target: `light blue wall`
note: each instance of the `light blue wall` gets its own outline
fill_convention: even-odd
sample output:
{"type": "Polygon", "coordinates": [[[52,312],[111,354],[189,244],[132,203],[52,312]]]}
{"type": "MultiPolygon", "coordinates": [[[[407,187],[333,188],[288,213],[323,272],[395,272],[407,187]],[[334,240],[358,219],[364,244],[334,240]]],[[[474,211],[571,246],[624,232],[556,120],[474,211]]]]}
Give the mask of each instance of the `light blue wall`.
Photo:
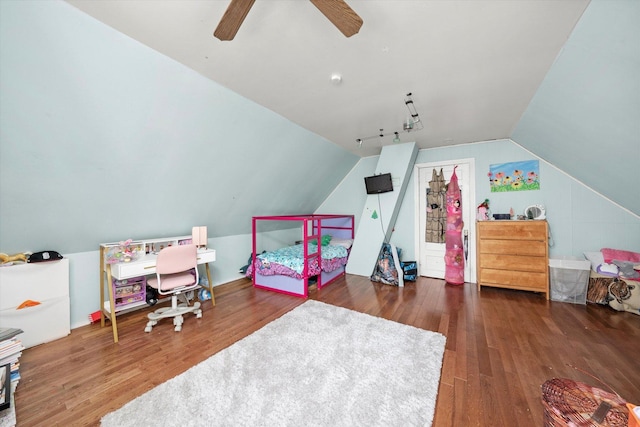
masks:
{"type": "Polygon", "coordinates": [[[234,93],[58,0],[28,1],[2,0],[0,4],[0,252],[9,253],[55,249],[70,259],[71,327],[88,323],[88,314],[99,309],[99,269],[98,244],[104,242],[190,234],[192,225],[207,225],[210,246],[218,249],[218,261],[212,265],[215,285],[242,277],[237,273],[251,251],[251,215],[313,212],[358,161],[357,156],[234,93]]]}
{"type": "Polygon", "coordinates": [[[346,272],[350,274],[366,275],[371,273],[373,266],[371,261],[376,259],[382,242],[388,242],[393,231],[393,227],[412,173],[414,161],[418,152],[417,146],[413,141],[408,143],[388,145],[383,147],[377,163],[375,173],[378,174],[391,173],[394,191],[381,194],[367,196],[346,267],[346,272]]]}
{"type": "Polygon", "coordinates": [[[358,160],[356,156],[252,102],[101,23],[61,1],[2,1],[0,8],[0,251],[9,253],[53,249],[65,254],[97,250],[99,242],[189,234],[193,225],[207,225],[210,238],[250,233],[252,215],[313,212],[358,160]]]}
{"type": "MultiPolygon", "coordinates": [[[[534,159],[538,158],[511,140],[500,140],[419,151],[416,164],[470,158],[475,158],[476,202],[473,209],[487,197],[490,201],[491,210],[495,213],[508,213],[511,207],[517,213],[522,213],[526,207],[532,204],[545,204],[554,244],[550,249],[550,256],[581,256],[584,251],[597,251],[604,247],[610,247],[640,252],[640,218],[598,194],[573,178],[540,159],[541,190],[533,191],[491,193],[487,174],[491,164],[534,159]]],[[[403,249],[403,260],[416,260],[415,245],[415,236],[424,236],[424,231],[415,229],[415,178],[413,174],[400,209],[391,242],[403,249]]],[[[338,205],[340,200],[348,200],[365,175],[352,173],[334,192],[326,204],[338,205]]],[[[365,191],[363,186],[360,191],[365,191]]]]}
{"type": "Polygon", "coordinates": [[[636,214],[640,216],[640,196],[638,170],[640,162],[640,0],[592,0],[511,136],[513,140],[636,214]]]}
{"type": "Polygon", "coordinates": [[[354,225],[356,231],[359,225],[364,205],[367,199],[367,195],[365,189],[364,177],[374,175],[379,156],[372,156],[361,159],[334,190],[330,196],[325,200],[315,213],[336,214],[347,214],[354,215],[354,225]]]}
{"type": "MultiPolygon", "coordinates": [[[[239,278],[238,268],[246,262],[251,246],[251,215],[310,212],[355,214],[357,227],[366,197],[363,178],[372,174],[378,157],[361,159],[208,80],[58,0],[36,1],[1,0],[0,5],[0,251],[9,253],[29,250],[56,249],[70,258],[72,327],[86,323],[88,314],[98,309],[98,244],[105,241],[189,234],[192,225],[208,225],[210,246],[218,249],[218,261],[213,265],[214,285],[239,278]],[[309,162],[314,162],[314,176],[306,174],[309,162]]],[[[494,212],[520,211],[530,203],[545,203],[555,242],[551,254],[573,255],[607,246],[639,251],[640,227],[636,173],[640,150],[639,52],[640,1],[593,0],[513,135],[513,140],[630,208],[631,214],[546,162],[540,162],[542,190],[522,193],[489,193],[487,174],[489,164],[536,158],[533,154],[509,140],[419,151],[417,163],[473,157],[476,161],[476,202],[489,197],[494,212]]],[[[405,259],[414,258],[414,205],[411,182],[398,216],[392,242],[404,250],[405,259]]]]}

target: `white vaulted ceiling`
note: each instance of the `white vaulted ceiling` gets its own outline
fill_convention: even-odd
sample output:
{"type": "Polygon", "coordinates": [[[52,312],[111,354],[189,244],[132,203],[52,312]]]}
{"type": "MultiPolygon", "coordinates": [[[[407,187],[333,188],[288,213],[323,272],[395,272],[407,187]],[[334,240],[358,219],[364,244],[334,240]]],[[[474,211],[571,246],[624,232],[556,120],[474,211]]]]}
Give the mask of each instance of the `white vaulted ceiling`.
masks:
{"type": "Polygon", "coordinates": [[[500,1],[412,0],[348,0],[349,4],[365,21],[359,33],[348,39],[341,33],[307,0],[257,0],[234,39],[224,42],[214,38],[213,32],[228,5],[228,0],[106,0],[100,1],[66,0],[71,4],[110,26],[303,127],[360,156],[377,155],[382,145],[391,143],[392,136],[367,140],[359,147],[355,139],[401,130],[408,112],[403,100],[409,91],[425,128],[412,134],[400,133],[401,141],[416,141],[420,149],[509,137],[587,6],[588,0],[543,1],[537,0],[500,1]],[[342,75],[342,82],[336,85],[331,82],[333,72],[342,75]]]}

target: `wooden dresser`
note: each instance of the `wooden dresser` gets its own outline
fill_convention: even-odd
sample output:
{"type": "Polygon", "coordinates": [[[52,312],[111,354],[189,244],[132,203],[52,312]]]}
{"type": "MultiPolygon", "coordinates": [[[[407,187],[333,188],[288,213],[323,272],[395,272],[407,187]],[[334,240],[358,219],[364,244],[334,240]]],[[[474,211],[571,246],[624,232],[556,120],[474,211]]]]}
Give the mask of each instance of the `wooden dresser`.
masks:
{"type": "Polygon", "coordinates": [[[540,292],[544,293],[547,300],[549,299],[548,239],[548,223],[543,220],[496,220],[494,221],[477,221],[476,227],[477,235],[477,277],[478,291],[484,286],[488,286],[540,292]]]}

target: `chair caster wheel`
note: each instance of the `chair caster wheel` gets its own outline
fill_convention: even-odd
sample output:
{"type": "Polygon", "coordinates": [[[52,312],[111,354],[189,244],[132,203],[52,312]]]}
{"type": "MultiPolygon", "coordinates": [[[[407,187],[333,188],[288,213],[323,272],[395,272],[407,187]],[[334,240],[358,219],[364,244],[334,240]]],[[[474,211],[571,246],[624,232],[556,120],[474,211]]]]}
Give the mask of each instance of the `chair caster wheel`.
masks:
{"type": "Polygon", "coordinates": [[[174,330],[177,332],[180,332],[182,328],[180,325],[179,326],[175,326],[174,330]]]}
{"type": "Polygon", "coordinates": [[[147,326],[144,331],[148,333],[151,332],[152,328],[153,327],[147,326]]]}

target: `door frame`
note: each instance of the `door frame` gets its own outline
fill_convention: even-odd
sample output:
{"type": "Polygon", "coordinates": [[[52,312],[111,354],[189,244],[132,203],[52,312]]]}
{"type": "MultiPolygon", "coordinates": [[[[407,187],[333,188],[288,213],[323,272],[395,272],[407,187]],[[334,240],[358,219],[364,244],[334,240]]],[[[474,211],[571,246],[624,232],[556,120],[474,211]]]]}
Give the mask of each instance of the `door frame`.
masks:
{"type": "MultiPolygon", "coordinates": [[[[422,259],[420,240],[424,235],[424,230],[420,230],[420,193],[420,169],[437,169],[446,165],[467,163],[469,166],[469,199],[473,204],[476,199],[476,186],[475,163],[475,158],[465,158],[463,159],[455,159],[424,163],[415,164],[413,173],[414,175],[414,204],[415,208],[414,215],[414,228],[416,231],[414,234],[414,251],[418,260],[422,259]]],[[[469,283],[477,283],[476,274],[476,222],[475,207],[469,205],[470,213],[470,224],[465,224],[464,229],[468,230],[468,255],[467,262],[469,266],[469,283]]],[[[418,262],[418,275],[422,275],[420,269],[420,262],[418,262]]]]}

